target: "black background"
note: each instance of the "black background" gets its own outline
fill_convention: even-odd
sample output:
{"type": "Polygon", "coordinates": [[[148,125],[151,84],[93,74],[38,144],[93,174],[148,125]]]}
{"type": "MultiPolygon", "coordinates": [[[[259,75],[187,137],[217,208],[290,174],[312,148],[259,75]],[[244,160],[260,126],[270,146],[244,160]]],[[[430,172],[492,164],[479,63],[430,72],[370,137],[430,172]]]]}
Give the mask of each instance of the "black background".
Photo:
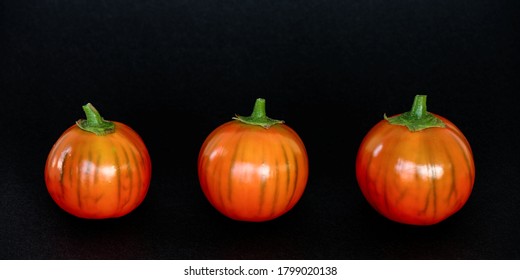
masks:
{"type": "Polygon", "coordinates": [[[178,0],[122,1],[2,1],[1,5],[1,84],[0,253],[3,259],[520,259],[520,218],[518,106],[514,98],[518,91],[519,1],[352,1],[214,1],[178,0]],[[428,110],[450,118],[465,134],[473,148],[477,175],[472,195],[463,210],[436,226],[419,227],[396,224],[377,214],[365,201],[355,180],[355,155],[362,138],[384,115],[408,111],[416,94],[428,94],[428,110]],[[296,207],[278,219],[263,223],[237,222],[224,217],[209,205],[198,185],[196,159],[203,140],[215,128],[236,114],[248,115],[257,96],[267,99],[267,115],[283,120],[300,134],[306,145],[310,162],[310,173],[306,191],[296,207]],[[141,207],[123,218],[99,221],[83,220],[69,215],[57,207],[48,195],[43,178],[44,162],[52,146],[63,131],[84,115],[80,106],[91,101],[106,119],[124,122],[136,130],[146,142],[153,161],[153,176],[149,192],[141,207]]]}

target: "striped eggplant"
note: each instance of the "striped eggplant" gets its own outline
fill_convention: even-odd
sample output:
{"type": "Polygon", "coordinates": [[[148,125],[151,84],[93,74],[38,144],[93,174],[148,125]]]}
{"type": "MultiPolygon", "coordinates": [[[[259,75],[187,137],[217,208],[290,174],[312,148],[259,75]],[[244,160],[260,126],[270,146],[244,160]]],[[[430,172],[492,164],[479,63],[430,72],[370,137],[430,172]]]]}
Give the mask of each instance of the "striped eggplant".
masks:
{"type": "Polygon", "coordinates": [[[291,210],[300,199],[305,189],[308,177],[308,156],[303,142],[296,132],[282,121],[268,118],[265,112],[265,99],[257,98],[251,116],[237,116],[230,121],[223,124],[210,133],[201,147],[198,159],[198,175],[202,190],[208,200],[220,213],[234,220],[257,222],[272,220],[291,210]]]}
{"type": "Polygon", "coordinates": [[[77,217],[89,219],[100,219],[121,217],[134,210],[144,199],[147,193],[151,178],[151,160],[147,149],[141,137],[131,128],[123,123],[104,120],[90,103],[82,107],[88,118],[80,120],[64,132],[53,146],[48,156],[45,167],[45,182],[50,195],[57,205],[67,212],[77,217]]]}
{"type": "Polygon", "coordinates": [[[371,206],[381,214],[391,220],[401,223],[415,225],[431,225],[436,224],[448,218],[460,210],[468,200],[473,188],[475,177],[475,168],[472,151],[469,143],[459,128],[447,119],[439,115],[427,112],[426,107],[426,95],[416,95],[411,111],[388,118],[386,117],[374,126],[363,139],[358,151],[356,162],[356,174],[360,189],[371,206]]]}

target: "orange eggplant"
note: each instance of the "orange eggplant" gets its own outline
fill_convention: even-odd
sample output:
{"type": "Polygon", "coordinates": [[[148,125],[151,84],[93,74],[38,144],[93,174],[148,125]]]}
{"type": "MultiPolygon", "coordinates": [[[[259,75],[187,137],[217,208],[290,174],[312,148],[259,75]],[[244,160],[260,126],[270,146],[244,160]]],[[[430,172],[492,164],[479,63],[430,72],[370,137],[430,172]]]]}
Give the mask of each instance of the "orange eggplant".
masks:
{"type": "Polygon", "coordinates": [[[79,121],[64,132],[53,146],[48,156],[45,167],[45,180],[48,192],[57,205],[70,214],[82,218],[95,219],[114,218],[123,216],[129,213],[142,203],[148,191],[151,178],[151,160],[147,149],[141,137],[130,127],[120,122],[104,120],[90,103],[83,107],[88,119],[79,121]]]}
{"type": "Polygon", "coordinates": [[[371,206],[381,214],[391,220],[405,224],[420,225],[430,225],[439,223],[459,211],[465,204],[469,198],[472,191],[475,179],[475,168],[473,155],[469,142],[460,130],[449,120],[439,115],[426,111],[426,95],[416,95],[411,111],[382,120],[373,127],[364,138],[359,148],[356,160],[356,174],[360,189],[371,206]]]}
{"type": "Polygon", "coordinates": [[[208,200],[216,209],[229,218],[236,220],[258,222],[272,220],[282,215],[292,209],[300,199],[305,189],[308,177],[308,156],[303,142],[296,132],[282,121],[268,118],[265,113],[265,100],[259,97],[256,101],[252,115],[248,117],[238,116],[232,120],[223,124],[210,133],[201,147],[198,159],[198,171],[199,179],[203,192],[208,200]]]}

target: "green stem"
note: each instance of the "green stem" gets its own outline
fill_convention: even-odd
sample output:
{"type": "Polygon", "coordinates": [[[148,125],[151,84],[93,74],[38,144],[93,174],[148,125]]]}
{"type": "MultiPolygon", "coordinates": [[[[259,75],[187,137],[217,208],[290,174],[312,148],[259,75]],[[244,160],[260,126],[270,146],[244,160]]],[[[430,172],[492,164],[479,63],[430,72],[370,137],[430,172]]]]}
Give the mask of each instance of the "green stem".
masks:
{"type": "Polygon", "coordinates": [[[104,120],[101,116],[97,110],[91,103],[88,103],[82,107],[86,115],[86,119],[79,119],[76,123],[80,128],[86,131],[94,133],[101,136],[109,134],[115,132],[115,126],[113,122],[104,120]]]}
{"type": "Polygon", "coordinates": [[[444,122],[427,111],[426,101],[428,96],[424,95],[416,95],[412,106],[411,110],[393,117],[388,118],[385,114],[384,117],[390,124],[406,126],[410,131],[414,132],[433,127],[445,127],[444,122]]]}
{"type": "Polygon", "coordinates": [[[278,120],[269,118],[266,114],[265,103],[265,99],[261,98],[257,98],[254,106],[252,114],[249,116],[242,116],[236,115],[233,119],[240,121],[247,124],[256,125],[261,126],[267,129],[268,128],[273,125],[284,123],[284,120],[278,120]]]}
{"type": "Polygon", "coordinates": [[[427,114],[428,114],[426,106],[427,95],[417,95],[415,96],[410,115],[413,115],[416,119],[420,119],[427,114]]]}

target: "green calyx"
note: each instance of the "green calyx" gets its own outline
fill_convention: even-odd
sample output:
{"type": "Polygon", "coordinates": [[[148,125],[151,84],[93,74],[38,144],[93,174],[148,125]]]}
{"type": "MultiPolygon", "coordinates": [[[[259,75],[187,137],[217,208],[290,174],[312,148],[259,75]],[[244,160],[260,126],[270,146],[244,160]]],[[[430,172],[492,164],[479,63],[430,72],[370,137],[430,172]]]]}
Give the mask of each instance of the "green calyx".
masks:
{"type": "Polygon", "coordinates": [[[269,118],[266,114],[265,103],[265,99],[261,98],[257,98],[254,106],[252,114],[249,116],[242,116],[236,115],[233,119],[240,121],[247,124],[253,125],[257,125],[267,129],[268,128],[274,125],[284,123],[284,120],[277,120],[269,118]]]}
{"type": "Polygon", "coordinates": [[[385,113],[384,119],[391,123],[389,124],[406,126],[410,131],[414,132],[433,127],[445,127],[444,122],[427,111],[426,103],[427,95],[416,95],[411,110],[396,116],[388,118],[385,113]]]}
{"type": "Polygon", "coordinates": [[[100,136],[106,135],[115,132],[115,126],[113,122],[104,120],[101,116],[97,110],[91,103],[88,103],[82,107],[86,115],[86,119],[79,119],[76,123],[80,128],[86,131],[94,133],[100,136]]]}

